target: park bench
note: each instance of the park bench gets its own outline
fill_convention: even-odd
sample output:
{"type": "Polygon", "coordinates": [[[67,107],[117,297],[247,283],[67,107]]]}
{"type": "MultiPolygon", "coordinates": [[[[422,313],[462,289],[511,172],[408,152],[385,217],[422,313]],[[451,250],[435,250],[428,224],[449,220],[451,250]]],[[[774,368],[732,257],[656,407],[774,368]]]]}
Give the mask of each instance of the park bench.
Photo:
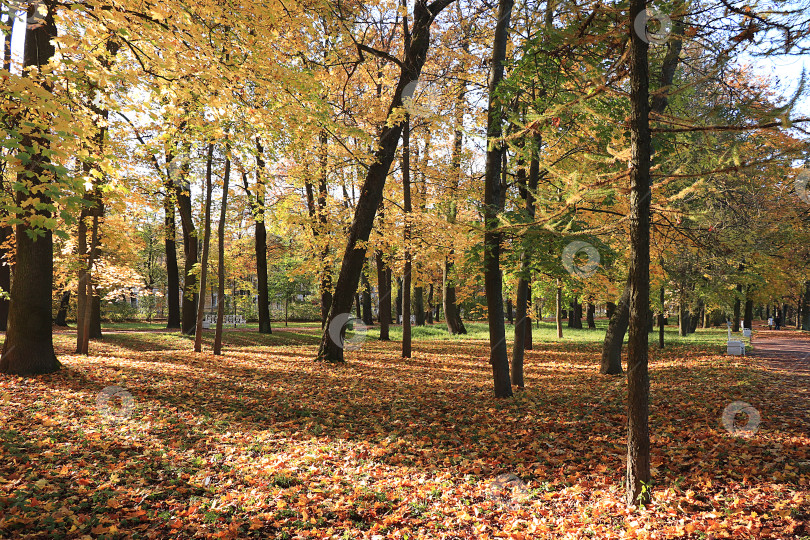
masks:
{"type": "MultiPolygon", "coordinates": [[[[730,322],[727,322],[728,331],[727,348],[727,354],[732,355],[740,355],[745,356],[745,344],[744,340],[732,339],[731,324],[730,322]]],[[[746,337],[745,332],[743,332],[743,337],[746,337]]],[[[750,329],[748,329],[749,333],[748,336],[750,336],[750,329]]]]}
{"type": "MultiPolygon", "coordinates": [[[[223,326],[230,325],[234,327],[245,325],[246,321],[245,317],[241,315],[225,315],[223,321],[223,326]]],[[[217,319],[217,314],[215,313],[203,315],[203,329],[210,329],[211,327],[216,325],[217,319]]]]}

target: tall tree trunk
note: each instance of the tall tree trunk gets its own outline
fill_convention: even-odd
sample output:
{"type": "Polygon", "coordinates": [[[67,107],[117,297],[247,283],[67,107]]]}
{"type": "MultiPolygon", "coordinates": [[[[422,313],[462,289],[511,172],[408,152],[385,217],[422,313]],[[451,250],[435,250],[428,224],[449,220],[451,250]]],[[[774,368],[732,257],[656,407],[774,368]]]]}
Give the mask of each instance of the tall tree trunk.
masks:
{"type": "Polygon", "coordinates": [[[378,250],[375,255],[377,270],[379,306],[380,341],[390,341],[390,333],[389,329],[391,322],[391,292],[392,292],[390,268],[387,268],[382,257],[382,252],[378,250]]]}
{"type": "Polygon", "coordinates": [[[198,294],[197,289],[197,277],[195,273],[195,267],[198,262],[198,237],[193,218],[191,194],[191,188],[189,180],[189,164],[186,157],[181,167],[181,175],[175,183],[175,196],[183,234],[184,260],[184,271],[183,294],[181,304],[181,333],[188,335],[195,333],[198,294]]]}
{"type": "MultiPolygon", "coordinates": [[[[29,155],[23,170],[18,173],[17,181],[28,188],[28,193],[17,191],[15,201],[18,207],[28,208],[22,222],[15,225],[16,248],[14,278],[11,284],[7,334],[0,357],[0,372],[24,376],[55,372],[61,367],[53,348],[52,329],[53,247],[52,232],[47,229],[37,229],[30,225],[30,219],[51,219],[51,213],[47,208],[52,202],[38,187],[48,182],[48,174],[43,164],[48,161],[47,150],[50,145],[43,126],[23,135],[20,147],[29,155]],[[39,210],[22,202],[37,192],[39,210]]],[[[47,12],[38,25],[29,25],[26,29],[24,39],[23,68],[32,68],[32,77],[37,67],[45,66],[56,52],[51,40],[58,34],[55,22],[56,2],[49,0],[42,3],[47,12]]],[[[35,17],[39,4],[30,4],[27,14],[29,18],[35,17]]],[[[52,91],[50,85],[44,81],[39,83],[46,92],[52,91]]],[[[36,115],[36,111],[23,112],[23,118],[36,115]]],[[[39,121],[32,118],[34,125],[39,121]]]]}
{"type": "MultiPolygon", "coordinates": [[[[380,135],[374,161],[369,168],[357,202],[354,218],[351,225],[332,304],[327,324],[322,336],[317,359],[329,362],[340,362],[344,361],[342,345],[330,339],[329,324],[340,314],[348,312],[351,304],[351,296],[356,289],[366,254],[365,245],[368,241],[376,212],[380,204],[386,179],[397,148],[402,128],[401,121],[385,125],[380,135]]],[[[400,67],[400,76],[387,112],[386,117],[391,118],[393,113],[401,108],[403,92],[406,86],[418,79],[425,61],[430,41],[430,27],[434,19],[452,0],[436,0],[428,6],[425,0],[416,0],[413,7],[413,30],[409,31],[405,28],[405,58],[400,67]]]]}
{"type": "Polygon", "coordinates": [[[734,301],[733,314],[732,328],[732,332],[740,332],[741,305],[741,300],[740,296],[742,293],[743,286],[740,284],[738,284],[736,290],[737,290],[737,294],[734,301]]]}
{"type": "Polygon", "coordinates": [[[224,314],[225,280],[225,226],[229,185],[231,168],[230,151],[230,143],[226,148],[226,153],[225,168],[223,178],[222,198],[218,228],[218,277],[217,300],[217,318],[215,336],[213,351],[214,355],[222,355],[222,341],[224,314]]]}
{"type": "MultiPolygon", "coordinates": [[[[413,311],[415,318],[415,326],[425,326],[424,294],[424,288],[421,286],[414,286],[413,291],[413,311]]],[[[419,274],[417,271],[417,277],[419,274]]]]}
{"type": "Polygon", "coordinates": [[[402,310],[403,308],[402,331],[403,335],[402,342],[402,358],[410,358],[412,353],[411,346],[411,272],[412,268],[411,255],[411,216],[412,208],[411,204],[410,169],[410,125],[409,118],[406,114],[402,132],[402,171],[404,221],[404,266],[402,310]]]}
{"type": "MultiPolygon", "coordinates": [[[[532,325],[531,313],[533,307],[531,299],[532,291],[530,283],[527,287],[527,312],[525,324],[524,341],[524,350],[533,350],[532,325]]],[[[539,305],[538,307],[538,313],[539,311],[539,305]]]]}
{"type": "Polygon", "coordinates": [[[167,182],[166,188],[167,192],[164,201],[164,239],[167,275],[167,329],[181,329],[180,308],[180,299],[179,295],[180,287],[179,274],[176,247],[176,214],[174,201],[170,192],[171,184],[167,182]]]}
{"type": "Polygon", "coordinates": [[[11,285],[11,271],[10,262],[7,258],[10,252],[4,248],[5,243],[8,242],[13,234],[13,228],[0,225],[0,331],[6,331],[7,325],[9,306],[9,302],[4,295],[9,293],[11,285]]]}
{"type": "Polygon", "coordinates": [[[60,304],[54,324],[58,326],[67,327],[67,313],[69,309],[70,302],[70,298],[71,294],[69,289],[64,291],[60,300],[60,304]]]}
{"type": "Polygon", "coordinates": [[[361,280],[363,289],[362,292],[362,317],[363,323],[367,326],[371,326],[373,323],[372,311],[371,288],[370,282],[367,273],[364,271],[361,275],[361,280]]]}
{"type": "MultiPolygon", "coordinates": [[[[682,50],[684,25],[682,19],[673,20],[672,34],[667,42],[667,50],[662,63],[658,90],[653,94],[649,108],[653,112],[660,114],[664,113],[669,103],[669,97],[682,50]]],[[[610,320],[608,331],[606,335],[605,347],[609,347],[613,349],[617,347],[621,350],[621,345],[625,337],[626,329],[620,332],[618,327],[611,330],[610,326],[614,319],[609,315],[610,320]],[[607,337],[608,333],[614,337],[611,343],[607,344],[607,337]]],[[[626,319],[629,320],[629,312],[615,321],[617,325],[626,319]]],[[[630,23],[630,32],[634,34],[634,18],[630,23]]],[[[629,302],[624,308],[629,310],[629,302]]]]}
{"type": "Polygon", "coordinates": [[[461,335],[467,333],[466,329],[461,318],[456,296],[456,288],[454,284],[454,265],[453,260],[454,254],[452,251],[445,259],[443,267],[443,306],[445,314],[445,321],[448,331],[452,335],[461,335]]]}
{"type": "Polygon", "coordinates": [[[749,298],[750,299],[746,299],[744,311],[744,317],[743,328],[752,328],[753,312],[753,300],[749,298]]]}
{"type": "Polygon", "coordinates": [[[630,0],[629,11],[629,24],[631,39],[629,58],[631,163],[630,172],[631,191],[630,198],[630,310],[628,352],[628,420],[626,498],[627,506],[647,505],[651,501],[650,485],[649,394],[647,314],[649,309],[650,223],[650,174],[651,136],[649,128],[649,88],[648,43],[632,29],[637,16],[646,10],[646,0],[630,0]]]}
{"type": "Polygon", "coordinates": [[[596,329],[595,320],[594,318],[595,314],[595,306],[591,297],[587,303],[587,307],[586,318],[588,329],[596,329]]]}
{"type": "Polygon", "coordinates": [[[557,281],[556,296],[556,311],[555,315],[557,334],[557,338],[560,339],[563,337],[563,331],[562,320],[563,316],[562,311],[562,289],[559,278],[557,281]]]}
{"type": "Polygon", "coordinates": [[[610,320],[603,345],[600,370],[600,374],[609,374],[613,375],[622,373],[621,354],[624,338],[629,322],[629,310],[626,306],[630,303],[630,289],[626,286],[610,320]],[[617,338],[616,334],[620,334],[621,339],[617,338]]]}
{"type": "MultiPolygon", "coordinates": [[[[263,148],[260,140],[257,136],[256,141],[257,154],[256,163],[256,188],[254,196],[249,198],[253,205],[253,211],[255,228],[254,243],[257,271],[257,309],[260,334],[272,334],[272,330],[268,284],[267,241],[267,236],[265,220],[266,191],[265,162],[263,158],[263,148]]],[[[247,176],[243,174],[243,182],[247,191],[247,176]]]]}
{"type": "Polygon", "coordinates": [[[484,279],[487,303],[490,343],[490,362],[492,367],[495,397],[511,397],[512,393],[504,325],[502,281],[500,266],[500,254],[502,233],[498,232],[498,213],[505,195],[501,181],[502,163],[504,155],[504,147],[500,140],[503,132],[502,125],[503,105],[496,94],[504,73],[504,65],[513,0],[500,0],[497,21],[494,33],[489,90],[489,103],[487,119],[487,134],[488,146],[485,171],[484,210],[484,279]]]}
{"type": "Polygon", "coordinates": [[[805,291],[802,300],[802,331],[810,331],[810,280],[805,282],[805,291]]]}
{"type": "Polygon", "coordinates": [[[212,193],[213,189],[212,180],[213,153],[214,145],[212,141],[208,146],[206,168],[206,179],[205,206],[203,237],[203,250],[201,259],[199,300],[197,308],[196,318],[194,351],[198,353],[202,352],[202,345],[203,323],[207,275],[207,270],[209,258],[209,251],[211,231],[211,215],[212,193]]]}
{"type": "Polygon", "coordinates": [[[426,323],[432,325],[434,322],[434,310],[433,301],[434,287],[433,283],[429,283],[429,289],[427,299],[427,308],[425,311],[425,315],[426,323]]]}
{"type": "Polygon", "coordinates": [[[402,317],[402,306],[403,290],[402,292],[403,285],[401,277],[397,277],[397,293],[395,309],[396,311],[396,322],[400,324],[402,317]]]}
{"type": "Polygon", "coordinates": [[[659,293],[659,300],[661,305],[661,309],[659,313],[658,321],[659,331],[659,349],[664,349],[665,343],[665,317],[664,313],[665,299],[665,290],[664,285],[661,285],[659,293]]]}

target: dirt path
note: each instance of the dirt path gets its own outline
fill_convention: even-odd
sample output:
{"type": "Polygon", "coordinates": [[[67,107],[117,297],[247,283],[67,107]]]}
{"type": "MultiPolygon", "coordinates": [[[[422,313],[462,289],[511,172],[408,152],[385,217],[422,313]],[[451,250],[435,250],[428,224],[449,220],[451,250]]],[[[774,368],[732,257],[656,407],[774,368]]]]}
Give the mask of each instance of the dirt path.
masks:
{"type": "Polygon", "coordinates": [[[810,407],[810,337],[808,333],[791,329],[776,331],[769,331],[766,326],[758,328],[755,326],[752,339],[754,350],[751,355],[757,359],[767,370],[777,376],[784,384],[784,391],[793,393],[796,397],[796,407],[800,410],[807,411],[810,407]]]}

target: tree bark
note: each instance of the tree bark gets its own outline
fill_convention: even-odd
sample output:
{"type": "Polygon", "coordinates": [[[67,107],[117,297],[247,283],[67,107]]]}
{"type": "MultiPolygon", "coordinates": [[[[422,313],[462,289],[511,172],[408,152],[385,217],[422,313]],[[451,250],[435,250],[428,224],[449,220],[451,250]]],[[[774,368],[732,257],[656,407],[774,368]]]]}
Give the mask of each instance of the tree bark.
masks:
{"type": "Polygon", "coordinates": [[[176,214],[174,201],[170,192],[171,185],[168,181],[165,187],[167,191],[164,201],[164,242],[166,259],[167,279],[167,330],[181,329],[180,306],[180,299],[179,295],[180,287],[176,245],[176,214]]]}
{"type": "Polygon", "coordinates": [[[743,327],[750,329],[752,327],[753,313],[753,299],[747,299],[745,303],[743,327]]]}
{"type": "Polygon", "coordinates": [[[224,316],[225,278],[225,226],[229,185],[231,168],[230,151],[229,143],[226,150],[225,170],[224,168],[222,195],[219,223],[218,224],[218,278],[217,301],[217,318],[215,336],[213,351],[214,355],[222,355],[222,340],[224,316]]]}
{"type": "Polygon", "coordinates": [[[595,320],[594,318],[595,314],[595,306],[590,298],[587,304],[586,318],[588,329],[596,329],[595,320]]]}
{"type": "Polygon", "coordinates": [[[10,252],[3,247],[6,242],[9,241],[13,233],[12,227],[0,226],[0,331],[5,331],[7,328],[7,324],[9,308],[9,302],[4,295],[9,293],[11,285],[11,269],[9,260],[7,258],[10,252]]]}
{"type": "Polygon", "coordinates": [[[411,276],[412,267],[411,256],[411,215],[412,211],[410,185],[410,125],[409,118],[406,114],[402,132],[402,164],[401,169],[403,189],[404,231],[404,272],[402,289],[403,293],[402,306],[403,311],[402,320],[402,358],[410,358],[412,353],[411,348],[411,276]]]}
{"type": "Polygon", "coordinates": [[[810,280],[805,282],[805,290],[802,301],[802,331],[810,331],[810,280]]]}
{"type": "MultiPolygon", "coordinates": [[[[344,254],[326,327],[322,336],[317,359],[328,362],[344,362],[342,345],[330,339],[329,325],[338,315],[348,312],[351,304],[351,295],[356,290],[366,253],[365,245],[372,229],[375,215],[382,199],[383,190],[390,167],[394,159],[402,129],[401,121],[383,127],[380,135],[374,160],[369,168],[358,199],[344,254]]],[[[386,117],[391,118],[395,110],[401,108],[403,91],[407,85],[418,79],[425,61],[430,41],[430,27],[434,19],[452,0],[436,0],[429,5],[423,0],[416,0],[413,9],[413,31],[405,31],[405,58],[401,65],[400,74],[386,117]]]]}
{"type": "MultiPolygon", "coordinates": [[[[263,156],[263,148],[260,140],[257,136],[256,141],[257,154],[256,163],[256,188],[254,196],[249,198],[253,206],[253,211],[255,228],[254,243],[257,271],[257,309],[260,334],[272,334],[272,326],[270,312],[270,304],[268,286],[267,237],[265,218],[266,192],[265,163],[263,156]]],[[[247,191],[247,178],[244,174],[243,182],[247,191]]]]}
{"type": "Polygon", "coordinates": [[[487,118],[487,133],[488,147],[486,159],[484,185],[484,279],[486,294],[490,342],[490,361],[492,368],[495,397],[511,397],[512,392],[506,343],[503,310],[503,287],[500,266],[500,254],[502,234],[497,231],[499,210],[505,195],[501,181],[502,165],[504,154],[503,144],[499,140],[503,134],[502,123],[503,105],[496,94],[504,73],[504,65],[513,0],[500,0],[497,21],[494,33],[489,90],[489,104],[487,118]]]}
{"type": "MultiPolygon", "coordinates": [[[[46,209],[52,202],[38,187],[47,182],[49,173],[44,165],[48,163],[47,149],[51,146],[44,129],[36,127],[30,132],[25,134],[21,142],[22,151],[30,154],[23,170],[18,173],[17,182],[39,191],[38,202],[46,208],[37,210],[29,205],[21,223],[15,224],[16,249],[14,278],[10,289],[11,302],[9,306],[8,327],[0,359],[0,372],[25,376],[56,372],[61,366],[54,353],[52,333],[53,245],[52,230],[32,227],[29,223],[30,218],[49,219],[52,213],[46,209]]],[[[35,68],[45,66],[56,52],[52,40],[58,34],[55,22],[56,2],[49,0],[42,3],[46,8],[46,13],[38,25],[29,25],[26,29],[24,39],[23,68],[35,68]]],[[[18,207],[26,207],[22,202],[31,195],[17,190],[15,201],[18,207]]],[[[27,14],[29,18],[34,17],[39,4],[30,4],[27,14]]],[[[40,85],[48,92],[52,89],[45,81],[40,85]]],[[[36,112],[30,111],[25,116],[36,112]]]]}
{"type": "Polygon", "coordinates": [[[647,505],[651,501],[650,485],[649,393],[647,315],[649,308],[650,225],[650,176],[651,136],[649,128],[649,88],[648,43],[633,30],[634,21],[646,8],[646,0],[630,0],[629,11],[629,24],[631,39],[629,56],[631,165],[630,170],[631,193],[630,198],[630,241],[629,308],[630,312],[628,350],[628,420],[626,498],[627,506],[647,505]]]}
{"type": "Polygon", "coordinates": [[[379,341],[390,341],[391,307],[391,294],[392,290],[391,281],[391,273],[390,268],[387,268],[382,257],[382,253],[378,250],[375,255],[376,261],[378,285],[379,307],[379,318],[380,330],[379,341]]]}
{"type": "Polygon", "coordinates": [[[213,189],[212,182],[213,151],[214,146],[212,141],[208,146],[206,168],[206,180],[205,207],[203,237],[203,248],[201,260],[199,299],[196,316],[195,335],[194,351],[198,353],[202,352],[202,341],[204,309],[204,300],[206,291],[207,271],[211,231],[211,215],[212,193],[213,189]]]}
{"type": "Polygon", "coordinates": [[[426,324],[432,325],[434,322],[434,310],[433,301],[434,287],[433,283],[430,283],[428,292],[427,301],[427,308],[425,311],[425,320],[426,324]]]}
{"type": "Polygon", "coordinates": [[[54,324],[58,326],[67,327],[67,322],[66,318],[69,307],[70,299],[71,294],[69,289],[64,291],[60,300],[60,304],[54,324]]]}
{"type": "Polygon", "coordinates": [[[361,274],[362,288],[363,286],[362,295],[362,317],[363,323],[367,326],[373,325],[371,292],[371,286],[366,272],[365,271],[361,274]]]}
{"type": "Polygon", "coordinates": [[[563,316],[562,311],[562,288],[559,279],[557,280],[556,299],[556,312],[555,316],[557,333],[557,338],[560,339],[563,337],[563,331],[562,320],[563,316]]]}
{"type": "Polygon", "coordinates": [[[664,314],[665,298],[665,289],[663,285],[662,285],[659,292],[659,299],[661,306],[658,319],[659,333],[659,349],[664,349],[665,343],[665,318],[664,314]]]}
{"type": "Polygon", "coordinates": [[[175,183],[175,196],[183,234],[184,260],[184,271],[183,294],[181,304],[181,330],[183,334],[189,335],[195,332],[196,322],[198,293],[197,292],[197,278],[195,272],[195,267],[198,262],[198,239],[193,217],[190,183],[188,179],[189,171],[189,165],[186,159],[181,168],[181,176],[175,183]]]}
{"type": "Polygon", "coordinates": [[[627,307],[630,301],[630,289],[626,286],[610,320],[603,345],[600,372],[602,374],[609,374],[613,375],[622,373],[621,354],[624,338],[629,322],[629,310],[627,307]]]}

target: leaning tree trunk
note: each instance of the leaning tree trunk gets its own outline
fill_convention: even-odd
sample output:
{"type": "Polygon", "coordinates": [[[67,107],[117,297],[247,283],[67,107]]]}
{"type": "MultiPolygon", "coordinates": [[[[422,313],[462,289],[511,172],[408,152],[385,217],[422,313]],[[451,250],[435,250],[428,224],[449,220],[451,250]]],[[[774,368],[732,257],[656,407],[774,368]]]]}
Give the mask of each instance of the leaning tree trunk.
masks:
{"type": "Polygon", "coordinates": [[[484,186],[484,280],[487,304],[490,342],[490,363],[492,367],[495,397],[512,397],[503,313],[503,287],[500,266],[500,245],[503,233],[498,232],[498,213],[505,195],[501,181],[502,165],[504,154],[504,146],[500,140],[503,132],[502,125],[503,104],[497,94],[498,88],[503,77],[506,51],[513,0],[500,0],[494,36],[489,89],[489,105],[487,119],[487,138],[489,142],[486,159],[484,186]]]}
{"type": "Polygon", "coordinates": [[[218,225],[218,277],[217,300],[217,318],[213,351],[214,355],[222,355],[222,342],[224,315],[225,279],[225,225],[229,184],[231,168],[230,151],[230,144],[226,149],[226,158],[223,179],[222,197],[219,222],[218,225]]]}
{"type": "Polygon", "coordinates": [[[211,229],[211,215],[212,193],[213,189],[212,182],[213,148],[213,141],[208,145],[206,169],[206,182],[205,203],[203,248],[200,272],[200,280],[199,301],[197,307],[195,330],[195,334],[194,351],[198,353],[202,352],[202,342],[203,324],[207,275],[211,229]]]}
{"type": "Polygon", "coordinates": [[[631,165],[630,170],[630,264],[629,287],[630,309],[628,352],[628,426],[626,476],[626,501],[629,506],[648,504],[651,499],[650,486],[649,393],[647,313],[649,309],[650,223],[650,174],[651,136],[649,126],[649,88],[648,43],[633,28],[636,17],[646,10],[646,0],[630,0],[629,13],[629,25],[631,36],[629,56],[631,165]]]}
{"type": "Polygon", "coordinates": [[[628,307],[630,300],[630,288],[626,286],[615,310],[610,320],[603,345],[600,372],[601,374],[622,374],[621,355],[624,338],[629,322],[629,311],[628,307]]]}
{"type": "MultiPolygon", "coordinates": [[[[350,311],[352,294],[356,291],[366,254],[366,247],[373,224],[375,215],[382,199],[383,190],[398,144],[402,128],[402,121],[386,124],[381,131],[373,162],[369,167],[358,199],[343,258],[327,323],[322,335],[317,359],[328,362],[344,362],[342,344],[330,338],[329,326],[335,318],[350,311]]],[[[400,67],[400,75],[386,117],[391,118],[403,105],[403,91],[407,85],[417,81],[425,61],[430,41],[430,27],[434,19],[453,0],[436,0],[428,6],[425,0],[416,0],[413,7],[413,30],[407,33],[405,41],[405,57],[400,67]]]]}
{"type": "MultiPolygon", "coordinates": [[[[11,285],[7,334],[0,357],[0,372],[24,376],[54,372],[61,368],[54,351],[52,332],[53,247],[52,232],[48,229],[39,229],[29,224],[32,220],[39,222],[51,219],[50,200],[40,186],[48,182],[49,173],[42,164],[48,162],[47,148],[51,145],[46,135],[49,128],[36,118],[36,111],[23,111],[23,118],[28,119],[34,127],[23,136],[20,147],[26,156],[24,169],[17,174],[17,182],[27,188],[16,192],[15,201],[18,207],[28,209],[15,226],[16,247],[14,279],[11,285]],[[36,205],[26,204],[32,193],[38,193],[36,205]]],[[[37,77],[37,68],[46,65],[56,52],[52,40],[58,35],[55,20],[56,2],[49,0],[43,3],[47,12],[37,25],[30,25],[26,28],[24,40],[23,69],[29,70],[31,77],[37,77]]],[[[35,16],[41,4],[30,4],[27,15],[29,19],[35,16]]],[[[50,85],[43,80],[40,85],[47,92],[51,91],[50,85]]]]}

